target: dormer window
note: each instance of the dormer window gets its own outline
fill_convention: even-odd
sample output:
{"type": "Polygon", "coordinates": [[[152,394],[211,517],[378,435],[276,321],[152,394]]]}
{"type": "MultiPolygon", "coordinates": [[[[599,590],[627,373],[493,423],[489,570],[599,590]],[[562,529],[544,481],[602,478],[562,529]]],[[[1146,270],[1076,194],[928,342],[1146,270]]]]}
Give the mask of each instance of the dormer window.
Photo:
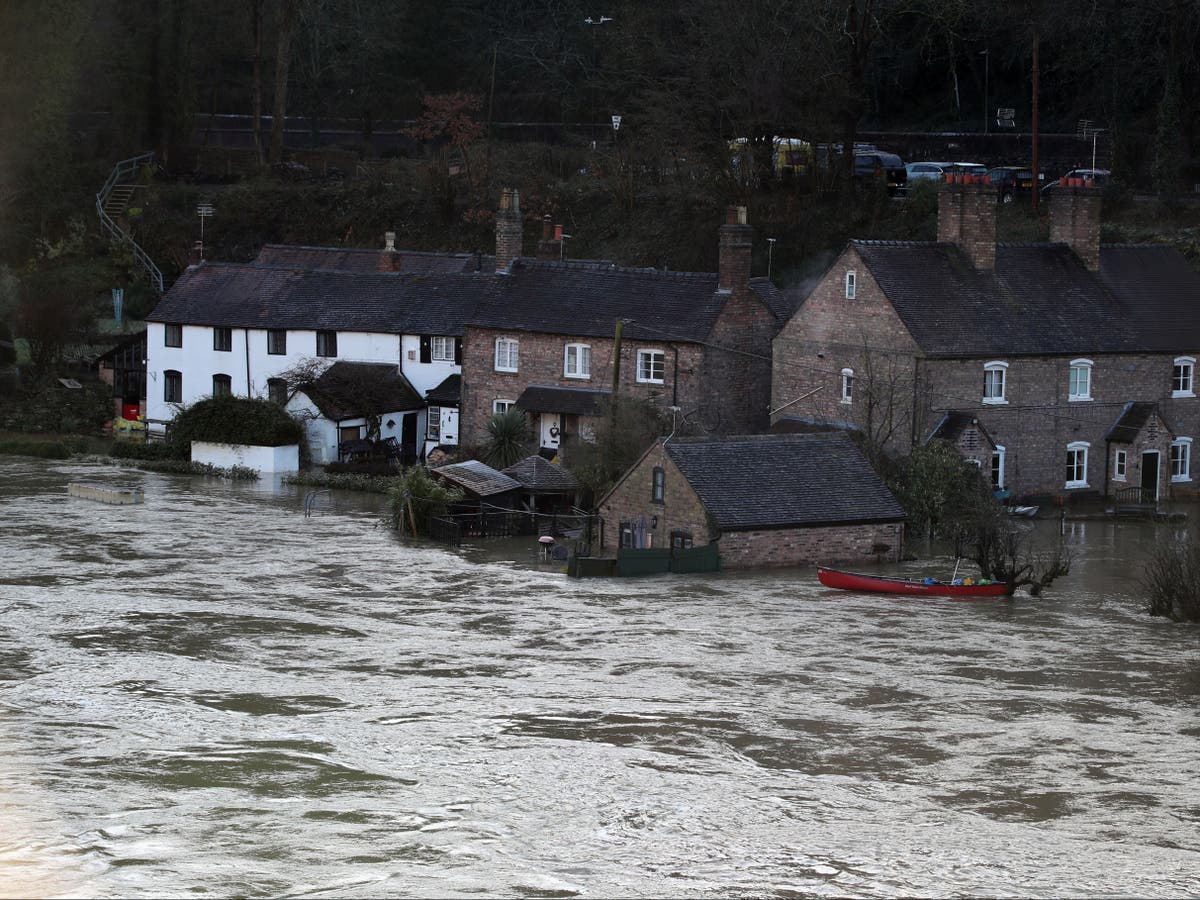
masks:
{"type": "Polygon", "coordinates": [[[856,272],[852,270],[845,272],[845,297],[848,299],[854,299],[856,295],[856,272]]]}
{"type": "Polygon", "coordinates": [[[1187,356],[1181,356],[1174,359],[1172,381],[1172,398],[1194,397],[1194,377],[1195,357],[1187,356]]]}
{"type": "Polygon", "coordinates": [[[1093,362],[1088,359],[1075,359],[1070,362],[1068,400],[1074,402],[1092,400],[1090,391],[1093,362]]]}
{"type": "Polygon", "coordinates": [[[1009,363],[1001,361],[992,361],[984,364],[984,385],[982,403],[991,405],[1007,404],[1006,391],[1006,374],[1009,363]]]}
{"type": "Polygon", "coordinates": [[[850,368],[842,368],[840,382],[841,386],[841,392],[840,403],[850,405],[853,400],[853,391],[854,371],[850,368]]]}

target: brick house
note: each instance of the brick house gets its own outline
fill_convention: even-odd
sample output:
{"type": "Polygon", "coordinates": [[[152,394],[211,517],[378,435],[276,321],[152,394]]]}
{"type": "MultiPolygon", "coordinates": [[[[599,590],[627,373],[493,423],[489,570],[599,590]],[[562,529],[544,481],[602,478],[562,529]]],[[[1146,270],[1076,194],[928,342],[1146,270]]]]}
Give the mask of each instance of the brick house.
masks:
{"type": "Polygon", "coordinates": [[[791,311],[784,297],[767,278],[750,278],[752,233],[743,208],[731,208],[720,231],[719,273],[690,273],[619,267],[605,263],[555,260],[555,237],[544,233],[537,258],[520,257],[521,217],[517,191],[506,191],[497,218],[496,276],[467,326],[463,355],[461,440],[469,444],[482,439],[490,415],[514,406],[527,412],[540,446],[554,452],[573,434],[586,439],[611,395],[618,322],[622,322],[617,389],[622,397],[650,400],[665,408],[674,406],[719,433],[761,431],[767,426],[771,339],[791,311]]]}
{"type": "Polygon", "coordinates": [[[959,442],[968,432],[957,430],[951,439],[990,473],[994,485],[1015,495],[1100,496],[1124,486],[1140,486],[1156,498],[1191,486],[1191,441],[1200,428],[1200,398],[1196,398],[1195,366],[1200,344],[1200,278],[1174,248],[1146,245],[1100,245],[1100,191],[1084,185],[1061,186],[1052,196],[1049,244],[996,244],[994,194],[988,185],[964,181],[940,186],[937,243],[851,241],[773,341],[772,424],[793,420],[855,428],[877,445],[902,454],[939,430],[973,420],[986,438],[967,449],[959,442]]]}
{"type": "Polygon", "coordinates": [[[802,565],[840,561],[899,560],[902,551],[905,513],[847,434],[840,432],[820,433],[672,439],[657,441],[599,502],[602,547],[611,552],[619,547],[668,547],[680,549],[716,542],[724,569],[802,565]]]}

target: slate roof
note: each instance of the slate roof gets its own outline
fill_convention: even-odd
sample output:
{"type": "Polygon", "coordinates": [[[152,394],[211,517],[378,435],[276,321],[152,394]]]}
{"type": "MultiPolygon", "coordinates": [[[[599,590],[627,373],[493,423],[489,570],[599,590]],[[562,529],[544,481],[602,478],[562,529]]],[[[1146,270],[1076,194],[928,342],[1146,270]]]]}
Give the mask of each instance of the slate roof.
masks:
{"type": "Polygon", "coordinates": [[[977,271],[954,244],[854,241],[854,245],[921,349],[933,356],[1008,356],[1137,351],[1143,343],[1108,284],[1086,268],[1066,244],[998,245],[995,271],[977,271]]]}
{"type": "Polygon", "coordinates": [[[427,274],[465,272],[472,272],[482,268],[484,258],[476,254],[422,252],[418,251],[302,246],[265,244],[253,263],[288,268],[323,269],[350,272],[399,272],[427,274]]]}
{"type": "Polygon", "coordinates": [[[430,470],[432,474],[439,476],[478,497],[486,497],[521,489],[521,483],[477,460],[471,460],[444,466],[430,470]]]}
{"type": "Polygon", "coordinates": [[[460,404],[461,398],[461,390],[462,378],[460,374],[453,374],[448,376],[438,385],[426,392],[426,401],[432,405],[440,405],[447,406],[460,404]]]}
{"type": "MultiPolygon", "coordinates": [[[[1106,433],[1105,440],[1121,443],[1133,443],[1152,415],[1159,412],[1155,402],[1141,402],[1129,401],[1125,406],[1117,420],[1106,433]]],[[[1159,417],[1167,431],[1174,433],[1169,424],[1161,418],[1161,412],[1159,417]]]]}
{"type": "Polygon", "coordinates": [[[813,525],[900,521],[907,515],[873,470],[862,453],[845,433],[834,433],[784,434],[718,439],[675,439],[666,443],[666,450],[721,528],[729,531],[813,525]]]}
{"type": "MultiPolygon", "coordinates": [[[[510,274],[496,277],[496,290],[489,292],[475,312],[470,324],[493,329],[612,338],[616,319],[624,319],[623,337],[636,340],[701,342],[708,337],[728,295],[717,295],[717,274],[672,272],[654,269],[603,267],[573,261],[549,262],[521,258],[512,268],[510,274]]],[[[787,297],[767,279],[751,279],[751,287],[782,323],[793,312],[787,297]]]]}
{"type": "Polygon", "coordinates": [[[425,404],[395,364],[373,364],[338,361],[325,370],[312,384],[299,390],[308,396],[325,418],[335,421],[363,416],[368,409],[372,412],[399,412],[422,409],[425,404]]]}
{"type": "Polygon", "coordinates": [[[1200,277],[1175,248],[1161,245],[1102,245],[1100,277],[1117,297],[1126,316],[1136,325],[1143,350],[1162,352],[1194,352],[1200,344],[1200,277]]]}
{"type": "Polygon", "coordinates": [[[938,437],[956,443],[967,427],[974,425],[986,439],[990,443],[994,446],[995,442],[978,418],[977,414],[967,411],[950,410],[944,413],[931,430],[924,443],[927,444],[938,437]]]}
{"type": "Polygon", "coordinates": [[[565,413],[586,416],[597,416],[602,414],[604,405],[611,392],[607,390],[578,388],[567,388],[539,385],[529,385],[515,402],[517,406],[529,412],[565,413]]]}
{"type": "Polygon", "coordinates": [[[502,473],[518,481],[528,491],[536,493],[574,493],[580,489],[580,482],[570,471],[535,454],[524,459],[504,469],[502,473]]]}
{"type": "Polygon", "coordinates": [[[365,331],[400,334],[463,335],[465,322],[494,279],[477,275],[448,274],[358,273],[297,269],[270,266],[205,262],[188,268],[146,319],[155,322],[248,328],[365,331]]]}

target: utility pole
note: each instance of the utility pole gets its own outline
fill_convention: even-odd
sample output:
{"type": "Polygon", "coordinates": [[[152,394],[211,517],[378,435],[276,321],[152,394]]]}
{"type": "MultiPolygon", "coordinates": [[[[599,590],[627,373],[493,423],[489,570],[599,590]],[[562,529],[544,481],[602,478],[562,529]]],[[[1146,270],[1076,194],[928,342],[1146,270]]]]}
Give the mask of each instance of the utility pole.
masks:
{"type": "Polygon", "coordinates": [[[1031,164],[1033,179],[1033,192],[1032,201],[1035,214],[1039,212],[1040,186],[1039,162],[1038,157],[1039,127],[1039,37],[1036,30],[1033,37],[1032,108],[1032,145],[1031,164]]]}
{"type": "Polygon", "coordinates": [[[621,354],[623,330],[623,319],[617,319],[615,324],[613,358],[611,399],[614,406],[617,397],[619,385],[621,354]]]}

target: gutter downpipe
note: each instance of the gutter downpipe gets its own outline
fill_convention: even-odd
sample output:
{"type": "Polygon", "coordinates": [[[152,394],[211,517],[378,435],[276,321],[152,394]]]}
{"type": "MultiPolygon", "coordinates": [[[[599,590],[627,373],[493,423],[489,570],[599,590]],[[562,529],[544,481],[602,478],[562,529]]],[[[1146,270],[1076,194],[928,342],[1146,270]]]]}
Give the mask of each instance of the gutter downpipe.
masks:
{"type": "Polygon", "coordinates": [[[249,328],[244,328],[245,365],[246,375],[246,380],[247,398],[252,398],[252,386],[250,368],[249,328]]]}

